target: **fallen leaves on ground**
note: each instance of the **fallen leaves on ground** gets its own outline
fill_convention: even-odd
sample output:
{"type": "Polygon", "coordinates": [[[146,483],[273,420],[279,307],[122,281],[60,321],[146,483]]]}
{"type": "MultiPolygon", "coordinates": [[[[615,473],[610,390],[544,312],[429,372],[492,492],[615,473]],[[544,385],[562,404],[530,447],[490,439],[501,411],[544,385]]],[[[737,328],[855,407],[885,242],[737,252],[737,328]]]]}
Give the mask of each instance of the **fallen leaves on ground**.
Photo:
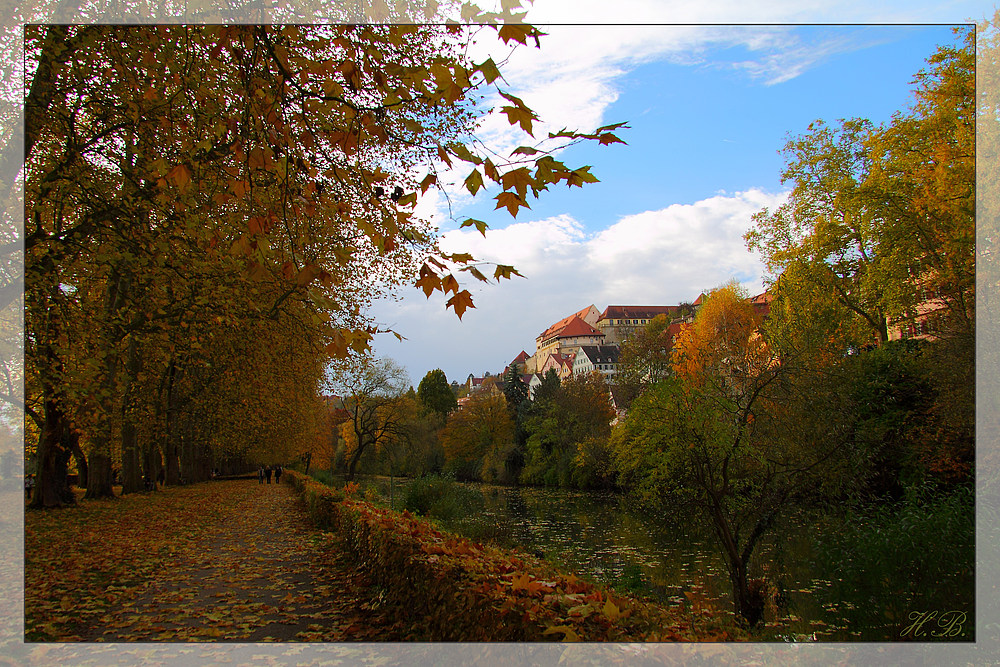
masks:
{"type": "Polygon", "coordinates": [[[27,641],[364,641],[400,639],[398,630],[382,622],[363,578],[347,561],[329,534],[314,529],[288,485],[261,485],[250,479],[206,483],[107,500],[81,502],[80,506],[58,510],[27,512],[25,522],[25,637],[27,641]]]}

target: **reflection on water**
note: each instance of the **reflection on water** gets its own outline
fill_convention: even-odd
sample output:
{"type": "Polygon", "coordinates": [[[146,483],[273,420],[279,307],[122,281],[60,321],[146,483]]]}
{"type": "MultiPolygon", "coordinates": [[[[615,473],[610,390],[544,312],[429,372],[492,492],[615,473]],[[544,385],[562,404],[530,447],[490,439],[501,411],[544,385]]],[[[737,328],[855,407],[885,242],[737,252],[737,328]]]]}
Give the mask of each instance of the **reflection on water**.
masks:
{"type": "MultiPolygon", "coordinates": [[[[630,505],[627,498],[611,493],[542,488],[516,488],[464,485],[479,492],[481,498],[466,516],[442,523],[445,528],[481,540],[488,540],[532,552],[575,572],[613,586],[623,592],[651,596],[663,602],[684,602],[689,596],[708,600],[721,610],[732,613],[731,591],[725,562],[715,544],[711,529],[695,516],[648,516],[630,505]]],[[[781,586],[787,603],[769,622],[763,639],[784,640],[858,640],[813,598],[812,592],[829,583],[810,570],[809,542],[804,519],[797,516],[772,534],[772,541],[762,543],[751,567],[751,577],[764,575],[781,586]],[[781,535],[781,544],[775,544],[774,535],[781,535]]]]}

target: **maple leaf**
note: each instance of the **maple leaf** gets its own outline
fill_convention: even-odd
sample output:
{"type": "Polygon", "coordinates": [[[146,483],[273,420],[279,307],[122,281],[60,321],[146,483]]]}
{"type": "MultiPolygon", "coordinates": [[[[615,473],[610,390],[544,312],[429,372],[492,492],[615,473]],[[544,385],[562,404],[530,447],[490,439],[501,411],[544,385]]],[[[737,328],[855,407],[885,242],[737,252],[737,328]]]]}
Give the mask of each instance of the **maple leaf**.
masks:
{"type": "Polygon", "coordinates": [[[177,164],[171,171],[167,173],[166,178],[169,182],[173,184],[183,191],[185,191],[191,180],[192,172],[190,168],[183,164],[177,164]]]}
{"type": "Polygon", "coordinates": [[[510,279],[512,274],[522,277],[524,276],[516,270],[513,266],[498,264],[496,267],[494,274],[494,278],[499,281],[501,279],[510,279]]]}
{"type": "Polygon", "coordinates": [[[473,196],[477,193],[479,189],[483,187],[483,181],[482,176],[478,170],[474,169],[465,180],[464,183],[466,187],[473,196]]]}
{"type": "Polygon", "coordinates": [[[428,174],[420,183],[421,192],[425,194],[431,185],[436,184],[437,180],[437,176],[433,174],[428,174]]]}
{"type": "Polygon", "coordinates": [[[608,598],[602,610],[603,615],[610,621],[613,623],[619,620],[622,616],[621,609],[608,598]]]}
{"type": "Polygon", "coordinates": [[[460,228],[462,228],[474,225],[481,234],[485,237],[488,226],[486,222],[474,219],[469,218],[461,223],[460,228]]]}
{"type": "Polygon", "coordinates": [[[482,73],[487,83],[491,84],[502,75],[491,57],[486,60],[475,68],[482,73]]]}
{"type": "Polygon", "coordinates": [[[453,274],[448,274],[442,281],[443,291],[446,293],[450,291],[455,294],[459,293],[458,292],[459,284],[457,279],[455,278],[453,274]]]}
{"type": "Polygon", "coordinates": [[[514,192],[503,192],[498,194],[495,198],[498,202],[494,210],[506,207],[511,215],[515,218],[520,207],[531,209],[529,205],[514,192]]]}
{"type": "Polygon", "coordinates": [[[463,290],[456,293],[446,302],[446,307],[450,307],[454,308],[456,315],[461,319],[465,311],[469,308],[475,308],[471,294],[467,290],[463,290]]]}
{"type": "Polygon", "coordinates": [[[622,140],[613,134],[605,133],[601,134],[597,137],[599,143],[602,145],[607,145],[615,143],[627,144],[622,140]]]}
{"type": "Polygon", "coordinates": [[[509,125],[519,124],[522,130],[533,136],[532,121],[538,118],[536,114],[526,107],[508,105],[501,107],[501,112],[508,116],[509,125]]]}
{"type": "Polygon", "coordinates": [[[526,167],[516,169],[506,172],[501,178],[502,187],[506,190],[513,188],[522,200],[526,199],[528,186],[532,184],[532,179],[530,174],[530,170],[526,167]]]}

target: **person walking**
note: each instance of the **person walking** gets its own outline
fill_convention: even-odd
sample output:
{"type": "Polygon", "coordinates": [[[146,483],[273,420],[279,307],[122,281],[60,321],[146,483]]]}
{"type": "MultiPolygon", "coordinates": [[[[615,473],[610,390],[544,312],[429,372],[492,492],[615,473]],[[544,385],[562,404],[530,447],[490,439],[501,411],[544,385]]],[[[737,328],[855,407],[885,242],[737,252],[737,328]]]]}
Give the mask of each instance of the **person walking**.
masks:
{"type": "Polygon", "coordinates": [[[270,465],[265,468],[265,475],[267,483],[267,484],[271,484],[272,469],[270,465]]]}
{"type": "Polygon", "coordinates": [[[264,482],[264,467],[260,466],[258,470],[258,480],[259,484],[263,484],[264,482]]]}
{"type": "Polygon", "coordinates": [[[280,483],[280,477],[282,473],[282,468],[279,464],[275,468],[274,472],[275,476],[275,482],[276,484],[280,483]]]}

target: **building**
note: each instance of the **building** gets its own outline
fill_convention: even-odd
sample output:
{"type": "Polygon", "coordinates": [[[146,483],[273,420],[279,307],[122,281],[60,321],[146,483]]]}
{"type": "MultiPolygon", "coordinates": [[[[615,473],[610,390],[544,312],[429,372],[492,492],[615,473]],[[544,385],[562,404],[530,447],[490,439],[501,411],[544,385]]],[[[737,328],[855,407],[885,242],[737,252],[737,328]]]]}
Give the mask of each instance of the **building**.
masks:
{"type": "Polygon", "coordinates": [[[539,375],[544,376],[550,369],[554,369],[560,380],[565,380],[573,374],[573,366],[576,353],[572,352],[563,353],[551,351],[547,353],[544,361],[538,371],[539,375]]]}
{"type": "Polygon", "coordinates": [[[596,326],[604,335],[603,345],[620,345],[626,340],[637,330],[647,325],[651,320],[660,315],[664,316],[671,321],[689,314],[692,310],[684,305],[672,306],[629,306],[613,305],[606,308],[597,321],[596,326]]]}
{"type": "Polygon", "coordinates": [[[604,375],[607,382],[611,383],[617,371],[620,348],[615,345],[604,345],[600,346],[583,346],[579,348],[574,358],[573,375],[581,375],[596,371],[604,375]]]}
{"type": "Polygon", "coordinates": [[[935,291],[926,280],[921,282],[917,289],[920,299],[910,314],[887,321],[888,340],[914,339],[937,340],[937,333],[940,329],[940,320],[947,315],[948,304],[944,296],[935,291]]]}
{"type": "Polygon", "coordinates": [[[540,372],[550,353],[566,354],[572,352],[581,345],[596,345],[603,344],[604,334],[593,326],[597,321],[600,315],[595,306],[591,305],[584,309],[566,317],[553,324],[536,337],[536,349],[534,355],[525,361],[525,373],[540,372]]]}

